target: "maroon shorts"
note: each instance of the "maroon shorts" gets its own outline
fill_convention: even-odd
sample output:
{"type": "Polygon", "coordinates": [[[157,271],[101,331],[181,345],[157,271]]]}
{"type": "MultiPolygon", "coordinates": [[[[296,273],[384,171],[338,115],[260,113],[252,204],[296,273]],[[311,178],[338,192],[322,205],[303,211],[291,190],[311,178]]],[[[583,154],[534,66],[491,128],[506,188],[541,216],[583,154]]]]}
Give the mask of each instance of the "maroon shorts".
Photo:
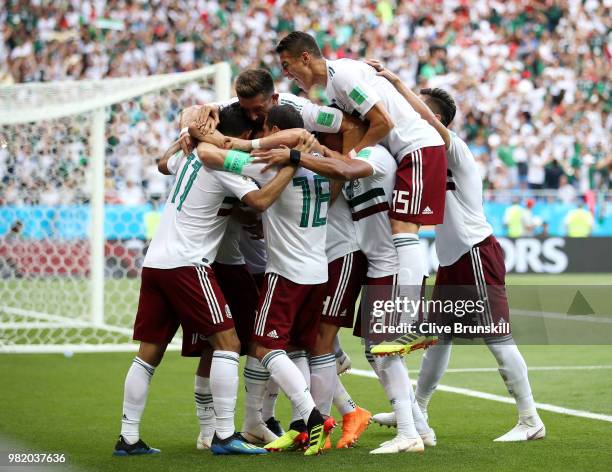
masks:
{"type": "Polygon", "coordinates": [[[434,304],[429,314],[429,320],[441,325],[452,326],[456,323],[466,326],[479,326],[506,325],[504,333],[482,334],[456,333],[453,329],[453,336],[469,338],[480,337],[508,337],[510,333],[508,301],[505,286],[505,268],[503,250],[494,236],[490,236],[476,245],[452,265],[439,267],[437,274],[432,300],[451,301],[455,304],[455,310],[442,310],[434,304]],[[457,310],[457,301],[463,305],[462,309],[457,310]]]}
{"type": "Polygon", "coordinates": [[[207,267],[186,266],[172,269],[160,269],[144,267],[142,271],[140,295],[133,336],[134,340],[157,344],[170,343],[180,324],[183,328],[184,334],[183,348],[189,350],[187,336],[193,338],[194,334],[208,336],[234,327],[230,310],[218,285],[213,271],[207,267]]]}
{"type": "Polygon", "coordinates": [[[396,172],[396,179],[392,206],[389,217],[396,220],[426,225],[443,224],[447,175],[447,160],[445,146],[432,146],[419,149],[405,156],[400,163],[396,172]]]}
{"type": "MultiPolygon", "coordinates": [[[[212,267],[220,288],[231,310],[236,331],[241,344],[241,355],[246,355],[253,328],[255,313],[259,298],[259,291],[253,278],[246,265],[229,265],[215,262],[212,267]]],[[[210,346],[205,336],[184,330],[182,355],[188,357],[199,357],[203,349],[210,346]]]]}
{"type": "Polygon", "coordinates": [[[259,290],[253,277],[249,271],[246,265],[228,265],[215,262],[212,266],[220,287],[226,299],[231,311],[237,334],[241,343],[241,352],[245,354],[253,329],[256,309],[257,309],[259,297],[259,290]]]}
{"type": "MultiPolygon", "coordinates": [[[[367,277],[356,322],[354,328],[353,333],[355,336],[365,338],[373,342],[380,342],[384,340],[375,333],[375,323],[393,324],[396,320],[383,317],[376,316],[376,303],[382,302],[395,299],[397,290],[397,275],[390,275],[385,277],[375,278],[367,277]]],[[[393,313],[389,316],[393,317],[393,313]]]]}
{"type": "Polygon", "coordinates": [[[326,294],[326,284],[303,285],[295,283],[275,273],[267,273],[264,282],[255,319],[255,327],[251,339],[268,349],[281,349],[285,350],[290,346],[310,349],[314,347],[318,331],[322,304],[326,294]]]}
{"type": "Polygon", "coordinates": [[[323,311],[321,317],[321,322],[341,327],[353,328],[355,309],[355,305],[360,293],[362,285],[365,283],[368,264],[367,257],[360,251],[356,251],[336,259],[328,264],[328,274],[327,293],[323,305],[323,311]]]}

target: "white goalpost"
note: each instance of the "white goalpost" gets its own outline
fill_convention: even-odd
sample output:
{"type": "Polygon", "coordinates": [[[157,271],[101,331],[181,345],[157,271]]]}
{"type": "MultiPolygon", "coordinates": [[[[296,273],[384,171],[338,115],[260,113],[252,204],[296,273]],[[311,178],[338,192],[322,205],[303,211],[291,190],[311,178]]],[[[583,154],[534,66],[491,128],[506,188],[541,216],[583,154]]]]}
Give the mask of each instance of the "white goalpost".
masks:
{"type": "MultiPolygon", "coordinates": [[[[139,276],[147,235],[146,219],[160,210],[148,201],[166,201],[159,188],[171,183],[152,175],[156,159],[178,134],[178,115],[180,110],[193,104],[231,98],[231,72],[228,63],[220,63],[189,72],[134,78],[118,78],[105,80],[23,84],[0,87],[0,353],[118,351],[136,349],[130,337],[138,299],[139,276]],[[121,192],[134,192],[134,183],[142,188],[142,201],[122,203],[121,192]]],[[[178,338],[171,347],[181,346],[178,338]]]]}

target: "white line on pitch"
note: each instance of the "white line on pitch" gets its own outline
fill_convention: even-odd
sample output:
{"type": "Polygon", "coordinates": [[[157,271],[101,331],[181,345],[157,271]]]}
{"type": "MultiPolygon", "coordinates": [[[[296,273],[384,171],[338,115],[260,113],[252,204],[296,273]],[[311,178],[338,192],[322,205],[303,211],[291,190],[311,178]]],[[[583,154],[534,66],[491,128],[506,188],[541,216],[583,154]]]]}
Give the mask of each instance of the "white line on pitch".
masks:
{"type": "MultiPolygon", "coordinates": [[[[536,407],[541,410],[553,412],[567,415],[610,422],[612,422],[612,416],[585,411],[566,408],[546,403],[536,403],[536,407]]],[[[459,394],[471,397],[494,401],[509,404],[515,404],[514,399],[507,397],[469,389],[449,386],[445,385],[438,385],[437,390],[446,392],[459,394]]],[[[353,369],[348,372],[354,375],[369,378],[377,378],[376,374],[371,370],[353,369]]],[[[411,382],[416,385],[416,380],[411,382]]]]}
{"type": "Polygon", "coordinates": [[[551,312],[545,312],[528,310],[516,309],[511,308],[510,311],[511,315],[524,316],[537,318],[559,320],[571,322],[587,322],[608,324],[612,323],[612,319],[609,314],[604,314],[599,317],[586,315],[569,315],[561,313],[551,312]]]}
{"type": "MultiPolygon", "coordinates": [[[[585,366],[538,366],[528,367],[528,371],[558,371],[581,370],[589,370],[612,369],[612,365],[587,365],[585,366]]],[[[445,373],[468,373],[491,372],[498,372],[498,368],[450,368],[445,371],[445,373]]]]}

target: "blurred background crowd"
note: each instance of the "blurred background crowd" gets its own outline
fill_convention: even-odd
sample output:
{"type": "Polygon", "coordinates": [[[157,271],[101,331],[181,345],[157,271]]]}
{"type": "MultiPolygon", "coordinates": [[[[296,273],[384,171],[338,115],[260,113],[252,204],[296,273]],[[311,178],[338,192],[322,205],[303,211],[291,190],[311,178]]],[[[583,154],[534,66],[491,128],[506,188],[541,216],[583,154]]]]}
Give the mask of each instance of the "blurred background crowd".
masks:
{"type": "MultiPolygon", "coordinates": [[[[374,0],[288,1],[279,0],[229,1],[197,0],[4,0],[0,13],[0,85],[25,82],[133,77],[196,69],[210,63],[230,61],[234,74],[247,67],[267,67],[276,78],[278,91],[299,91],[282,78],[273,48],[281,37],[294,29],[314,33],[327,58],[379,58],[413,88],[444,87],[454,94],[459,110],[453,129],[467,141],[478,162],[486,188],[517,193],[526,189],[547,190],[568,203],[591,190],[609,189],[610,138],[612,127],[611,106],[612,0],[473,0],[418,0],[414,1],[374,0]]],[[[0,204],[25,203],[77,203],[87,200],[87,148],[85,124],[73,121],[39,128],[33,124],[11,137],[8,148],[0,149],[0,204]]],[[[179,98],[159,96],[118,106],[110,113],[106,190],[107,202],[138,205],[165,193],[168,182],[156,172],[155,156],[175,136],[177,110],[195,97],[185,91],[179,98]]],[[[324,101],[322,90],[311,91],[312,100],[324,101]]]]}

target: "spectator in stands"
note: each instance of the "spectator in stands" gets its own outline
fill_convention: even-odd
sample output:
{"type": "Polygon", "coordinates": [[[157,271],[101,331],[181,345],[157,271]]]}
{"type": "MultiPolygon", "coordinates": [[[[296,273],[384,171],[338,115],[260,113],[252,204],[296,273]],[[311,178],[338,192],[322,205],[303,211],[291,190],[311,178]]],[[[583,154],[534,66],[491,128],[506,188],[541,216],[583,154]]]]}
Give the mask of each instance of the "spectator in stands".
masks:
{"type": "Polygon", "coordinates": [[[568,237],[577,238],[582,238],[590,236],[592,232],[594,224],[594,217],[587,207],[586,202],[583,202],[581,205],[569,211],[564,221],[564,224],[568,237]]]}
{"type": "MultiPolygon", "coordinates": [[[[282,80],[277,58],[268,48],[293,28],[312,32],[328,57],[380,57],[411,86],[447,87],[461,106],[453,129],[475,150],[484,180],[493,187],[519,189],[528,181],[531,188],[549,187],[544,170],[551,157],[574,180],[580,193],[596,188],[599,182],[591,177],[598,162],[611,156],[609,137],[612,130],[609,33],[612,27],[612,16],[607,2],[573,0],[445,1],[398,1],[344,0],[317,2],[316,15],[310,2],[255,0],[247,2],[225,2],[198,0],[72,0],[57,2],[6,0],[0,12],[0,83],[94,79],[122,76],[134,77],[187,70],[229,59],[235,73],[246,67],[267,67],[278,80],[277,89],[284,92],[294,86],[282,80]],[[507,184],[494,176],[500,160],[506,169],[507,184]]],[[[6,170],[1,170],[0,195],[12,192],[11,199],[17,202],[37,202],[45,183],[52,179],[61,189],[86,152],[86,123],[64,128],[63,123],[52,130],[26,124],[9,140],[8,157],[0,156],[6,170]],[[41,148],[50,169],[26,181],[21,174],[28,161],[42,160],[41,148]]],[[[112,109],[106,161],[114,184],[106,184],[110,192],[117,192],[129,178],[139,186],[149,179],[142,158],[148,142],[163,149],[176,131],[175,109],[165,114],[158,111],[173,108],[169,97],[156,97],[153,104],[134,102],[112,109]]],[[[88,193],[75,191],[87,184],[84,174],[61,201],[76,201],[88,193]]],[[[202,98],[191,91],[182,95],[180,104],[190,104],[202,98]]],[[[312,99],[322,98],[322,91],[312,90],[312,99]]],[[[116,201],[116,195],[109,195],[107,201],[116,201]]],[[[31,167],[43,169],[40,161],[31,167]]]]}
{"type": "Polygon", "coordinates": [[[534,204],[534,199],[528,199],[524,207],[519,201],[515,201],[512,205],[507,208],[504,214],[503,223],[507,231],[507,236],[511,238],[516,238],[524,236],[532,236],[535,228],[534,221],[531,210],[534,204]]]}
{"type": "Polygon", "coordinates": [[[573,185],[570,184],[568,179],[566,175],[561,175],[559,179],[559,188],[557,194],[562,203],[566,204],[570,204],[574,203],[576,196],[576,190],[573,185]]]}

